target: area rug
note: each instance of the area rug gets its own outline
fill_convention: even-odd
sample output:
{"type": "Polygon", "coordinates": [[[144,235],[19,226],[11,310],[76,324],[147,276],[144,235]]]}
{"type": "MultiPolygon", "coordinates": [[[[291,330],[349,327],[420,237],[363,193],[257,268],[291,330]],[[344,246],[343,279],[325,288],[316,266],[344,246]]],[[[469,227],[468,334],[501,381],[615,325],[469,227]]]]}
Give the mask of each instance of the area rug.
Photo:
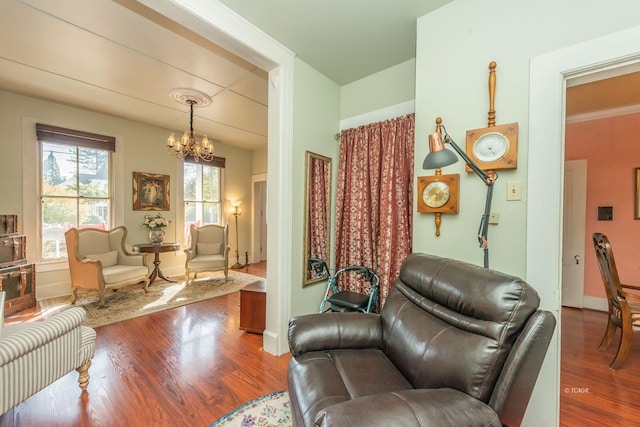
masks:
{"type": "Polygon", "coordinates": [[[290,402],[288,393],[285,389],[284,391],[274,392],[258,398],[251,401],[230,412],[214,422],[210,427],[251,427],[255,426],[266,427],[292,427],[290,407],[290,402]]]}
{"type": "MultiPolygon", "coordinates": [[[[149,292],[145,294],[140,284],[132,285],[119,288],[117,292],[109,291],[106,295],[106,307],[101,308],[97,307],[98,298],[97,293],[87,293],[79,292],[78,300],[75,305],[83,307],[87,313],[84,324],[94,328],[153,313],[236,292],[246,285],[261,278],[252,275],[233,271],[229,271],[229,278],[226,282],[223,274],[193,280],[187,287],[184,280],[177,283],[172,283],[161,280],[157,280],[147,288],[149,292]]],[[[72,306],[70,296],[63,296],[39,301],[43,318],[49,317],[72,306]]]]}

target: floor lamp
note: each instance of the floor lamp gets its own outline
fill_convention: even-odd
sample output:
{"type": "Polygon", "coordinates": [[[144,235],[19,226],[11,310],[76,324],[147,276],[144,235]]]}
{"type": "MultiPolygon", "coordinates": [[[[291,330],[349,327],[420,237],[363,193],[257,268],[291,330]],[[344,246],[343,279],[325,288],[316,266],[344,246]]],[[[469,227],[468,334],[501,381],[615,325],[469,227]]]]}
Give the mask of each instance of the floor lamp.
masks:
{"type": "Polygon", "coordinates": [[[493,190],[493,186],[498,177],[496,172],[491,175],[479,168],[453,140],[441,124],[441,120],[439,117],[436,121],[444,136],[443,138],[439,131],[429,135],[429,147],[430,151],[423,163],[423,169],[430,169],[441,168],[452,164],[458,161],[456,155],[450,151],[446,149],[444,143],[448,143],[473,171],[484,182],[487,187],[487,192],[484,211],[482,216],[478,233],[478,239],[480,246],[484,251],[484,267],[489,268],[489,250],[487,237],[493,190]]]}
{"type": "Polygon", "coordinates": [[[237,200],[234,205],[233,215],[235,216],[235,223],[236,245],[236,263],[230,268],[237,269],[245,267],[248,263],[248,254],[245,254],[245,264],[240,264],[239,259],[239,235],[238,222],[238,218],[241,214],[240,206],[241,202],[237,200]]]}

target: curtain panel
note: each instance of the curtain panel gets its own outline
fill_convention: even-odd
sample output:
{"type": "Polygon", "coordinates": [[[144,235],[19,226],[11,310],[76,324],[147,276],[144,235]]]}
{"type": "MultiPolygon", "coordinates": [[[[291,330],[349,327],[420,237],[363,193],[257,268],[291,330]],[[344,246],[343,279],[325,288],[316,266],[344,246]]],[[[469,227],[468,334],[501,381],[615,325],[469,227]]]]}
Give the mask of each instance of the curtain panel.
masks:
{"type": "Polygon", "coordinates": [[[310,189],[318,189],[322,191],[310,191],[309,196],[309,208],[308,235],[309,237],[307,258],[316,258],[324,260],[328,260],[329,250],[327,246],[328,238],[328,218],[327,216],[329,199],[328,201],[330,174],[330,163],[316,158],[311,158],[309,168],[310,189]]]}
{"type": "MultiPolygon", "coordinates": [[[[400,269],[403,260],[411,251],[413,200],[414,140],[415,114],[411,114],[398,118],[342,131],[336,201],[336,270],[351,265],[363,265],[372,269],[380,276],[380,298],[382,306],[400,269]]],[[[365,294],[369,293],[368,284],[363,284],[357,277],[342,275],[338,281],[338,288],[365,294]]]]}

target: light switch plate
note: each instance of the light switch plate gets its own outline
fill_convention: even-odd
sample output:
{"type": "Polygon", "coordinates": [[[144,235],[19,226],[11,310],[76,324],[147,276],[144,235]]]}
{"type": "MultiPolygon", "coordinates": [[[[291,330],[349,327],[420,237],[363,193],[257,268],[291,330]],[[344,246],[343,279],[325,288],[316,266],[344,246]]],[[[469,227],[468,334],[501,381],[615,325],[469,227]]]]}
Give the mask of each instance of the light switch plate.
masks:
{"type": "Polygon", "coordinates": [[[515,201],[522,200],[522,188],[521,181],[507,181],[507,193],[506,197],[507,201],[515,201]]]}

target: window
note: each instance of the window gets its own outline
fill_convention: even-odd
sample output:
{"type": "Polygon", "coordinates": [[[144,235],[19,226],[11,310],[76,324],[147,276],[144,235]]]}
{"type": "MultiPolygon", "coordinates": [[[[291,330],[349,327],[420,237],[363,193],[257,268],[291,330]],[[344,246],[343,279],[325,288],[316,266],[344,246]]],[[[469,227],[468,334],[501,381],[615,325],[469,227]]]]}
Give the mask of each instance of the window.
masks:
{"type": "Polygon", "coordinates": [[[222,220],[222,175],[225,165],[225,158],[216,157],[210,162],[195,162],[190,156],[184,160],[184,175],[183,184],[185,240],[188,245],[190,241],[189,229],[191,224],[198,226],[209,224],[221,224],[222,220]]]}
{"type": "Polygon", "coordinates": [[[45,125],[37,124],[36,128],[40,149],[40,183],[39,187],[41,207],[40,217],[41,247],[41,258],[45,260],[66,258],[64,232],[72,227],[110,229],[111,219],[111,182],[110,178],[111,160],[110,153],[115,150],[115,138],[45,125]]]}

